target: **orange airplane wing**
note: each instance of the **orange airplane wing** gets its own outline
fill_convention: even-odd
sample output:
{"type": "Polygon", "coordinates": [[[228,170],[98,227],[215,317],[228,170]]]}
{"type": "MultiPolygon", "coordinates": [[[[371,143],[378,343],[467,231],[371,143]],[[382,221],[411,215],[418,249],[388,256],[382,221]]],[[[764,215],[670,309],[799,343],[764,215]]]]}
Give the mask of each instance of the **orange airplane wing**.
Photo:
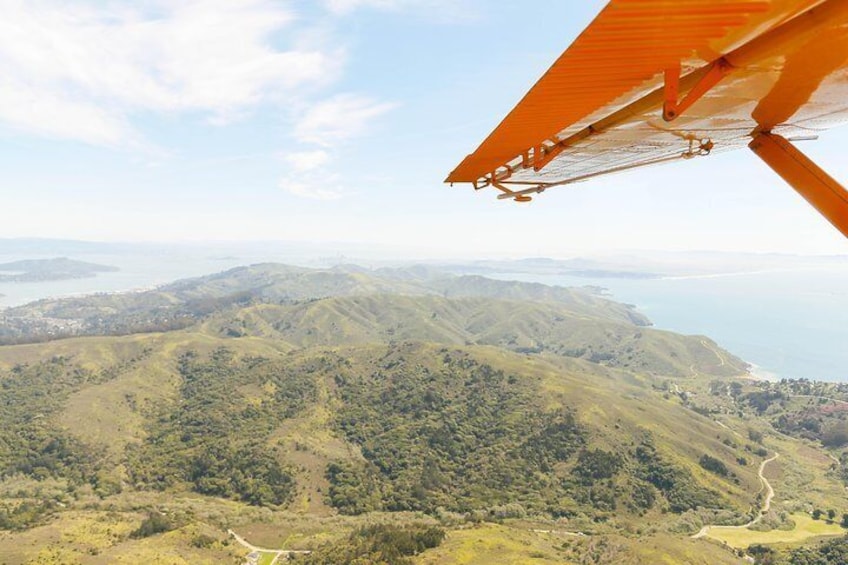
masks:
{"type": "Polygon", "coordinates": [[[612,0],[476,150],[448,175],[446,183],[468,182],[478,189],[491,186],[503,192],[499,197],[524,201],[547,189],[637,167],[693,157],[749,146],[848,237],[848,193],[786,140],[811,136],[848,118],[848,0],[612,0]]]}

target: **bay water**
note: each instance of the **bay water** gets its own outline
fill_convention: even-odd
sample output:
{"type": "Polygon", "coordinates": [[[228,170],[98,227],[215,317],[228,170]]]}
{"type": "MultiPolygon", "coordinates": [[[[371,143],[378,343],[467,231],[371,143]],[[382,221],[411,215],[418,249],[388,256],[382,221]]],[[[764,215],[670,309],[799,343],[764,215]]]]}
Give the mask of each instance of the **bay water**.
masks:
{"type": "Polygon", "coordinates": [[[601,278],[517,273],[498,273],[496,278],[537,282],[565,286],[596,286],[606,288],[609,296],[617,301],[636,305],[639,311],[647,315],[656,327],[685,334],[707,335],[723,347],[753,365],[753,373],[764,378],[801,378],[848,382],[848,268],[844,264],[808,268],[647,279],[601,278]]]}
{"type": "MultiPolygon", "coordinates": [[[[844,263],[776,270],[644,279],[582,277],[557,274],[533,274],[518,272],[504,272],[486,276],[564,286],[602,286],[612,299],[634,305],[651,319],[655,327],[681,333],[705,335],[754,366],[754,374],[768,378],[789,377],[848,382],[848,265],[844,263]]],[[[90,253],[74,258],[119,267],[120,271],[82,279],[26,283],[0,283],[0,309],[50,297],[147,289],[183,278],[205,275],[260,261],[277,261],[308,266],[332,263],[332,258],[315,261],[290,253],[268,253],[268,249],[233,249],[237,254],[220,254],[206,248],[144,253],[90,253]]],[[[0,263],[21,259],[42,258],[29,253],[25,256],[0,254],[0,263]]]]}

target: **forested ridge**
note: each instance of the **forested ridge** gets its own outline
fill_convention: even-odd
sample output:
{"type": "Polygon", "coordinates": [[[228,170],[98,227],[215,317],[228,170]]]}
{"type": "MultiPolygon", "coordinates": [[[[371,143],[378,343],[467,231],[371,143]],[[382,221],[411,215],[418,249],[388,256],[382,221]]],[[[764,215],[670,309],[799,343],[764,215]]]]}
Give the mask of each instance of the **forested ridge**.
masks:
{"type": "MultiPolygon", "coordinates": [[[[466,528],[484,528],[498,539],[518,535],[540,563],[593,555],[602,560],[642,554],[649,548],[626,541],[652,535],[668,554],[684,560],[690,549],[679,541],[709,523],[742,524],[750,521],[762,501],[756,466],[771,453],[778,429],[826,443],[831,436],[813,436],[812,405],[791,411],[810,390],[736,380],[745,365],[701,336],[682,336],[645,327],[628,309],[580,292],[466,278],[428,280],[429,295],[374,294],[376,281],[358,272],[328,273],[264,267],[171,286],[178,308],[202,304],[202,315],[185,317],[185,329],[111,337],[87,337],[0,348],[0,527],[14,536],[49,536],[54,529],[88,532],[50,542],[53,556],[70,550],[81,560],[130,547],[153,556],[159,543],[188,556],[232,555],[228,529],[256,528],[265,535],[280,523],[279,543],[316,551],[305,563],[354,562],[418,563],[418,555],[461,555],[466,528]],[[535,530],[586,535],[569,544],[528,538],[535,530]],[[304,280],[331,297],[284,294],[304,280]]],[[[112,314],[143,315],[130,296],[36,306],[42,309],[79,307],[92,316],[112,300],[136,305],[112,314]]],[[[822,430],[838,429],[840,412],[816,401],[822,430]]],[[[792,508],[828,508],[819,489],[792,508]]],[[[732,563],[737,554],[721,550],[710,558],[732,563]]],[[[3,550],[30,557],[26,545],[2,546],[3,550]]],[[[837,478],[832,471],[821,471],[816,486],[837,478]]],[[[419,285],[416,278],[390,284],[419,285]]]]}

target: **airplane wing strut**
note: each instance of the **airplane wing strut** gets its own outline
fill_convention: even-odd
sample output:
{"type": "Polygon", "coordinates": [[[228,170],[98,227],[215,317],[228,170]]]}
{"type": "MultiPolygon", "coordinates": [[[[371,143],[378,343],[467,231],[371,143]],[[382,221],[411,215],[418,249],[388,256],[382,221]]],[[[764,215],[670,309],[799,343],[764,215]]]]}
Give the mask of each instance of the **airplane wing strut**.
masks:
{"type": "Polygon", "coordinates": [[[473,153],[467,156],[446,178],[449,183],[471,183],[477,190],[492,186],[500,192],[498,198],[526,202],[549,189],[635,168],[750,147],[848,238],[848,192],[786,140],[811,137],[848,119],[848,0],[610,0],[605,8],[473,153]]]}

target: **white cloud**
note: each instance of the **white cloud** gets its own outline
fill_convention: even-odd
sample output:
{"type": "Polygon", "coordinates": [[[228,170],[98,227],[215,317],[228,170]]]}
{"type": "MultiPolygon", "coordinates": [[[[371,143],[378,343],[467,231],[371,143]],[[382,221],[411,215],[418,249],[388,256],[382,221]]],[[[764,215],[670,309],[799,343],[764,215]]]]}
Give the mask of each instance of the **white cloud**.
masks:
{"type": "Polygon", "coordinates": [[[50,137],[74,138],[91,144],[112,145],[131,142],[135,136],[130,125],[126,122],[120,113],[111,112],[89,101],[59,94],[43,89],[35,89],[10,77],[0,76],[0,119],[14,127],[50,137]]]}
{"type": "Polygon", "coordinates": [[[336,174],[324,174],[307,173],[303,174],[294,174],[283,178],[280,182],[280,187],[284,190],[296,196],[316,200],[329,201],[341,199],[345,194],[345,189],[340,183],[340,176],[336,174]]]}
{"type": "Polygon", "coordinates": [[[4,1],[4,16],[0,23],[0,120],[19,128],[48,136],[78,139],[90,143],[113,145],[131,142],[134,135],[131,120],[134,114],[145,112],[197,112],[218,123],[234,119],[263,102],[288,103],[305,90],[329,83],[340,74],[342,54],[314,49],[274,49],[269,40],[292,23],[294,14],[270,0],[189,0],[170,3],[151,1],[120,9],[116,4],[70,4],[58,0],[4,1]]]}
{"type": "Polygon", "coordinates": [[[303,198],[326,201],[342,199],[346,194],[346,190],[342,182],[342,178],[330,165],[331,155],[323,150],[294,152],[282,155],[282,159],[290,166],[290,170],[280,181],[279,186],[291,194],[303,198]]]}
{"type": "Polygon", "coordinates": [[[326,151],[319,150],[309,151],[295,152],[283,155],[283,159],[296,171],[301,172],[307,172],[318,168],[328,163],[330,156],[326,151]]]}
{"type": "Polygon", "coordinates": [[[431,19],[450,20],[466,20],[477,16],[476,11],[471,6],[470,0],[324,0],[326,8],[331,12],[337,15],[346,15],[360,8],[367,8],[389,11],[414,10],[427,14],[431,19]]]}
{"type": "Polygon", "coordinates": [[[396,104],[378,102],[366,97],[352,94],[340,94],[310,106],[296,123],[294,133],[298,141],[326,146],[331,146],[362,134],[366,131],[369,121],[395,108],[396,104]]]}
{"type": "Polygon", "coordinates": [[[406,3],[401,0],[326,0],[325,2],[327,7],[331,12],[339,14],[346,14],[362,7],[369,7],[381,9],[398,9],[402,3],[406,3]]]}

